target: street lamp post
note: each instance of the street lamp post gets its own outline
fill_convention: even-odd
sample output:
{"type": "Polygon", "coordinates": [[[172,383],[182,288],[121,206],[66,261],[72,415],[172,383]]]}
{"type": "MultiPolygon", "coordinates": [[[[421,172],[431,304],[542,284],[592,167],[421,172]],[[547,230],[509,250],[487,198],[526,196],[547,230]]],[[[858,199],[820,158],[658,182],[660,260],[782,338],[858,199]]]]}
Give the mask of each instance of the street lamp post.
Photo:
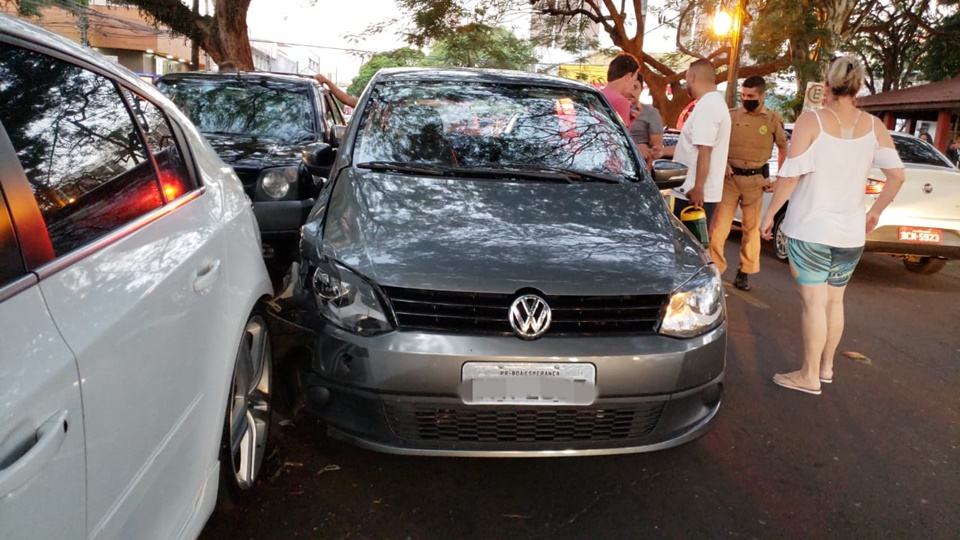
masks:
{"type": "Polygon", "coordinates": [[[731,47],[729,59],[727,86],[725,96],[728,107],[733,108],[736,104],[736,98],[738,87],[738,73],[740,65],[740,51],[742,43],[742,31],[746,0],[737,0],[735,11],[732,17],[723,12],[718,13],[714,22],[715,33],[722,35],[731,34],[731,47]]]}

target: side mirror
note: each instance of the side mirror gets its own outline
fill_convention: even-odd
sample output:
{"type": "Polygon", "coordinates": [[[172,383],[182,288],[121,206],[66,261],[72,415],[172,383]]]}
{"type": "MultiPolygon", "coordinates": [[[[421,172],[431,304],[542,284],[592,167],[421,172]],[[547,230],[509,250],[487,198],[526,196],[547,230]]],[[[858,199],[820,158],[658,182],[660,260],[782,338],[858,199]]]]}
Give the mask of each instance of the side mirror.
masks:
{"type": "Polygon", "coordinates": [[[653,179],[658,188],[662,190],[676,188],[682,186],[686,179],[688,168],[682,164],[669,160],[660,159],[653,162],[653,179]]]}
{"type": "Polygon", "coordinates": [[[333,147],[329,144],[320,142],[322,143],[313,143],[306,146],[302,152],[302,157],[307,166],[317,168],[324,167],[328,168],[334,164],[336,157],[336,153],[333,147]]]}

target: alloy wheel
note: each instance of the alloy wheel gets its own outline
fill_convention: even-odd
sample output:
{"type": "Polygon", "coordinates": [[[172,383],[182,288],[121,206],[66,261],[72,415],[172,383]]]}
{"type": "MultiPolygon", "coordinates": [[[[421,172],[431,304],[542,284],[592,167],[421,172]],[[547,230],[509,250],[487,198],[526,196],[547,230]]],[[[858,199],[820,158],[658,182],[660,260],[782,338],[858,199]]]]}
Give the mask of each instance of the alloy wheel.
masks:
{"type": "Polygon", "coordinates": [[[255,314],[247,322],[238,351],[232,386],[232,393],[228,416],[228,440],[234,477],[237,486],[242,490],[250,489],[257,480],[265,455],[271,412],[271,393],[272,359],[268,328],[264,319],[255,314]]]}

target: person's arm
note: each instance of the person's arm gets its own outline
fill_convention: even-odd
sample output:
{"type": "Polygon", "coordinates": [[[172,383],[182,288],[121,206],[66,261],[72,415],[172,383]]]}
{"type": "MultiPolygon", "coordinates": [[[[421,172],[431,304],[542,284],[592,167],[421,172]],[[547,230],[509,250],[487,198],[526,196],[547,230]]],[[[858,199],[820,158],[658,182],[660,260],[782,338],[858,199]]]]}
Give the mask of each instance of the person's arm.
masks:
{"type": "MultiPolygon", "coordinates": [[[[899,167],[891,168],[880,168],[886,178],[882,192],[867,213],[866,230],[867,234],[871,233],[877,226],[881,214],[884,210],[894,199],[900,190],[904,182],[904,169],[901,162],[899,167]]],[[[881,122],[874,120],[874,129],[879,148],[896,152],[895,145],[889,132],[881,122]]]]}
{"type": "MultiPolygon", "coordinates": [[[[763,238],[770,241],[773,237],[774,218],[787,201],[798,184],[800,175],[789,177],[779,176],[775,184],[773,197],[761,223],[760,231],[763,238]]],[[[790,158],[799,157],[809,149],[819,132],[818,124],[813,112],[804,114],[797,120],[791,141],[787,152],[783,152],[790,158]]]]}
{"type": "Polygon", "coordinates": [[[322,85],[325,85],[333,93],[334,97],[344,104],[351,107],[356,107],[358,102],[358,98],[351,96],[335,85],[335,84],[322,74],[318,74],[313,77],[322,85]]]}
{"type": "Polygon", "coordinates": [[[661,134],[653,135],[655,134],[650,134],[650,148],[651,156],[652,160],[660,159],[664,154],[663,136],[661,131],[661,134]]]}
{"type": "Polygon", "coordinates": [[[783,163],[787,156],[788,150],[788,140],[784,128],[782,118],[777,114],[777,125],[774,136],[774,143],[778,150],[778,168],[782,167],[783,163]]]}
{"type": "Polygon", "coordinates": [[[713,146],[697,145],[698,153],[696,167],[695,184],[693,188],[686,194],[689,202],[695,206],[703,206],[704,202],[706,180],[709,172],[713,146]]]}

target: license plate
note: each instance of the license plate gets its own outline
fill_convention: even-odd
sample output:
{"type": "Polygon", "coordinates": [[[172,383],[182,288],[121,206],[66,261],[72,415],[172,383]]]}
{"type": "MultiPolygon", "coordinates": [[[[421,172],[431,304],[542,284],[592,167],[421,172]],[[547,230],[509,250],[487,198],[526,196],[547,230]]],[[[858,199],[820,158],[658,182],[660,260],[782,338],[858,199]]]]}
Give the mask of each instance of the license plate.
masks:
{"type": "Polygon", "coordinates": [[[924,228],[904,227],[899,227],[899,240],[903,242],[923,243],[932,244],[942,244],[942,231],[939,229],[924,228]]]}
{"type": "Polygon", "coordinates": [[[593,364],[567,363],[498,363],[470,362],[463,365],[461,395],[464,403],[475,405],[500,405],[513,404],[536,405],[591,405],[596,397],[596,369],[593,364]]]}

